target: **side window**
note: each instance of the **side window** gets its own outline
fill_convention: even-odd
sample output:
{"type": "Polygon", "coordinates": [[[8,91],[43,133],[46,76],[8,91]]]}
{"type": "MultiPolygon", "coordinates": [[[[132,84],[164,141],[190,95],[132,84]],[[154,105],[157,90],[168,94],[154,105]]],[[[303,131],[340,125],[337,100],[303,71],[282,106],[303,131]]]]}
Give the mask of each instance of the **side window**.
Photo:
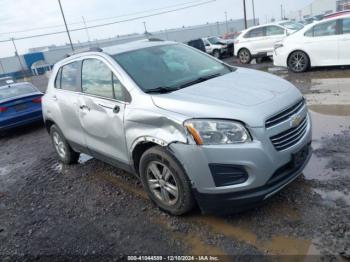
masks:
{"type": "Polygon", "coordinates": [[[311,28],[311,29],[307,31],[304,35],[308,37],[313,37],[313,28],[311,28]]]}
{"type": "Polygon", "coordinates": [[[113,74],[112,78],[113,82],[113,87],[115,99],[119,100],[120,101],[130,102],[131,100],[131,98],[129,94],[124,87],[117,77],[113,74]]]}
{"type": "Polygon", "coordinates": [[[54,87],[57,89],[60,89],[61,87],[61,76],[62,68],[60,68],[56,76],[55,83],[54,87]]]}
{"type": "Polygon", "coordinates": [[[72,91],[76,91],[77,90],[79,75],[80,66],[80,62],[73,62],[62,67],[61,72],[61,89],[72,91]]]}
{"type": "Polygon", "coordinates": [[[246,34],[245,37],[246,38],[248,38],[261,37],[265,35],[265,27],[261,27],[259,28],[253,29],[246,34]]]}
{"type": "Polygon", "coordinates": [[[338,21],[334,20],[329,22],[319,24],[314,26],[313,31],[314,38],[315,37],[325,36],[336,35],[337,33],[337,22],[338,21]]]}
{"type": "Polygon", "coordinates": [[[348,19],[343,19],[343,28],[342,30],[343,34],[350,34],[350,18],[346,18],[348,19]]]}
{"type": "Polygon", "coordinates": [[[266,27],[266,35],[269,36],[279,35],[283,35],[285,34],[285,30],[282,28],[278,26],[270,26],[266,27]]]}
{"type": "Polygon", "coordinates": [[[101,61],[96,59],[88,59],[83,61],[82,72],[82,92],[90,94],[100,96],[108,98],[114,98],[112,80],[112,73],[108,66],[101,61]]]}

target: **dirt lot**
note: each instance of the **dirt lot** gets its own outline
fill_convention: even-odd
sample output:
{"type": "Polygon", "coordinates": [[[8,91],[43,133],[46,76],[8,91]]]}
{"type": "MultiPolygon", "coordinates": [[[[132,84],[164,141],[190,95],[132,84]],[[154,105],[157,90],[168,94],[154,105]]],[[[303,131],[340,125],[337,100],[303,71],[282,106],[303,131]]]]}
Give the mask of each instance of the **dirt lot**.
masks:
{"type": "MultiPolygon", "coordinates": [[[[131,175],[82,154],[79,165],[65,166],[58,162],[48,135],[41,124],[29,126],[0,137],[0,258],[15,259],[26,255],[29,259],[47,259],[49,255],[61,258],[109,258],[117,259],[125,255],[224,255],[245,255],[244,258],[260,254],[283,255],[295,255],[295,259],[303,260],[306,255],[330,255],[340,260],[350,258],[350,74],[350,68],[319,69],[303,74],[292,74],[284,70],[273,68],[270,62],[248,66],[276,74],[291,81],[304,93],[312,112],[314,128],[313,145],[315,152],[303,176],[259,207],[243,213],[226,216],[203,216],[197,209],[185,217],[172,217],[161,212],[151,204],[137,179],[131,175]]],[[[32,80],[41,90],[45,89],[45,77],[32,80]]],[[[232,58],[226,61],[232,63],[232,58]]]]}

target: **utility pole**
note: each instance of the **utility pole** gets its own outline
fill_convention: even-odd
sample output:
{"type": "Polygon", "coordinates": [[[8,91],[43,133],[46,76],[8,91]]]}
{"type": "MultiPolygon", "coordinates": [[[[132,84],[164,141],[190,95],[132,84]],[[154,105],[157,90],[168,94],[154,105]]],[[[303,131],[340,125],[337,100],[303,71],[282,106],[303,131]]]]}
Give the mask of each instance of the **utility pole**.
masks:
{"type": "Polygon", "coordinates": [[[226,34],[227,34],[229,30],[228,29],[228,22],[227,11],[225,11],[225,17],[226,21],[225,19],[226,23],[226,34]]]}
{"type": "Polygon", "coordinates": [[[82,18],[85,28],[88,40],[88,43],[90,47],[90,37],[86,22],[85,18],[84,17],[83,15],[82,18]]]}
{"type": "Polygon", "coordinates": [[[255,9],[254,0],[252,0],[252,5],[253,15],[253,19],[254,27],[256,25],[255,18],[255,9]]]}
{"type": "Polygon", "coordinates": [[[70,34],[68,28],[65,17],[61,3],[61,1],[59,0],[58,1],[60,8],[61,12],[64,22],[67,33],[70,43],[72,51],[74,51],[74,49],[70,34]]]}
{"type": "Polygon", "coordinates": [[[145,32],[145,35],[148,35],[146,24],[145,20],[143,23],[145,32]]]}
{"type": "Polygon", "coordinates": [[[281,20],[283,20],[283,5],[281,3],[281,20]]]}
{"type": "Polygon", "coordinates": [[[246,30],[248,26],[247,27],[247,23],[246,8],[246,4],[245,0],[243,0],[244,15],[244,25],[246,30]]]}
{"type": "Polygon", "coordinates": [[[14,38],[11,38],[11,40],[13,44],[15,51],[15,55],[18,59],[21,69],[23,76],[24,77],[26,76],[24,67],[22,63],[21,59],[18,53],[17,47],[15,43],[14,38]]]}

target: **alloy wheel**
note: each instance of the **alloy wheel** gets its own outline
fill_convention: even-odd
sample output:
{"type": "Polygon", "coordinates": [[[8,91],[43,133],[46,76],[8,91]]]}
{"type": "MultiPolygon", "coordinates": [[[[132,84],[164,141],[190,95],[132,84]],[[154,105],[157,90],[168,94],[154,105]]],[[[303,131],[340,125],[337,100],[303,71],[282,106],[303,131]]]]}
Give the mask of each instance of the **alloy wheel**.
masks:
{"type": "Polygon", "coordinates": [[[244,49],[245,50],[241,50],[239,54],[240,61],[244,64],[248,63],[250,60],[250,55],[249,51],[244,49]]]}
{"type": "Polygon", "coordinates": [[[293,71],[297,72],[301,72],[305,70],[308,64],[307,58],[306,55],[300,52],[295,52],[290,58],[290,66],[292,67],[293,71]]]}
{"type": "Polygon", "coordinates": [[[53,135],[53,140],[55,148],[57,152],[61,158],[65,158],[66,154],[66,148],[65,144],[60,135],[56,132],[54,132],[53,135]]]}
{"type": "Polygon", "coordinates": [[[147,179],[148,185],[152,193],[158,199],[164,204],[168,206],[172,206],[176,204],[179,198],[179,190],[174,176],[170,169],[164,164],[157,161],[153,161],[148,164],[147,170],[147,179]]]}

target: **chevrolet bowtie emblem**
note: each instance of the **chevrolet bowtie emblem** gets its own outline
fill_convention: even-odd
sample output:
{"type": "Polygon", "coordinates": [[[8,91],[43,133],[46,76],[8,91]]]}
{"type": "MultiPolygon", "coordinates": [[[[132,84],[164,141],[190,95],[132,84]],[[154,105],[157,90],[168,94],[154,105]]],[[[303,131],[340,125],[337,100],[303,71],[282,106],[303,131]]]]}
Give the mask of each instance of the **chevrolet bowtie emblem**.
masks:
{"type": "Polygon", "coordinates": [[[298,115],[295,115],[291,117],[290,125],[291,127],[295,127],[299,126],[302,121],[302,117],[298,115]]]}

